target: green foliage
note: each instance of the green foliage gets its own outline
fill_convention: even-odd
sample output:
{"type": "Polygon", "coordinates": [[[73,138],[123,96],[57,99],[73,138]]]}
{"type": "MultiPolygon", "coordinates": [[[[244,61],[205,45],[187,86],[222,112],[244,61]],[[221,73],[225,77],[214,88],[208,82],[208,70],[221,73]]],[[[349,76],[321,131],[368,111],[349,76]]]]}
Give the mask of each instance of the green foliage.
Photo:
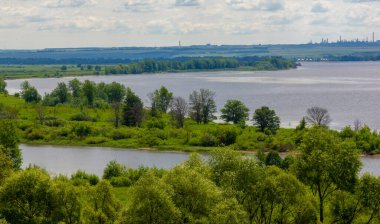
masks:
{"type": "Polygon", "coordinates": [[[169,91],[166,87],[162,86],[161,85],[160,89],[155,90],[151,97],[152,105],[152,111],[158,110],[158,111],[162,113],[166,113],[173,98],[173,93],[169,91]]]}
{"type": "Polygon", "coordinates": [[[34,223],[48,223],[51,219],[50,215],[52,211],[54,199],[52,192],[50,190],[51,187],[50,178],[45,172],[35,168],[32,168],[18,173],[7,179],[0,191],[0,212],[5,218],[5,219],[11,223],[23,223],[27,224],[34,223]]]}
{"type": "Polygon", "coordinates": [[[126,218],[125,222],[130,223],[139,223],[143,224],[148,223],[178,223],[180,219],[180,211],[175,205],[172,199],[174,192],[171,186],[167,184],[162,180],[156,177],[152,173],[148,173],[140,179],[135,185],[132,190],[133,191],[131,201],[132,206],[127,210],[126,218]]]}
{"type": "Polygon", "coordinates": [[[279,129],[280,125],[280,120],[278,116],[276,114],[274,110],[270,110],[269,108],[264,106],[262,108],[255,110],[255,112],[253,116],[253,120],[256,126],[263,132],[266,130],[268,130],[273,133],[274,133],[279,129]]]}
{"type": "Polygon", "coordinates": [[[191,118],[199,124],[201,123],[206,124],[210,122],[215,119],[214,113],[216,112],[216,106],[214,98],[215,98],[215,92],[213,92],[208,89],[201,89],[198,91],[194,91],[190,94],[189,99],[189,114],[191,118]]]}
{"type": "Polygon", "coordinates": [[[143,104],[140,98],[129,88],[127,88],[125,102],[124,101],[123,114],[123,124],[127,126],[138,126],[141,124],[143,116],[143,104]]]}
{"type": "Polygon", "coordinates": [[[119,177],[124,175],[126,171],[126,167],[123,165],[119,163],[118,163],[114,160],[113,160],[109,162],[104,170],[103,177],[103,179],[110,179],[113,177],[119,177]]]}
{"type": "Polygon", "coordinates": [[[324,202],[331,194],[333,192],[338,189],[351,191],[357,182],[357,175],[360,169],[361,165],[357,151],[354,145],[349,142],[342,142],[334,136],[326,129],[317,126],[308,131],[303,138],[303,142],[300,146],[299,149],[301,153],[298,157],[294,167],[298,178],[306,184],[310,186],[312,191],[319,198],[320,220],[322,223],[324,219],[324,202]]]}
{"type": "Polygon", "coordinates": [[[243,207],[238,203],[236,199],[232,198],[234,199],[225,199],[219,202],[211,211],[209,217],[210,223],[217,224],[248,224],[248,216],[243,207]]]}
{"type": "Polygon", "coordinates": [[[73,184],[78,186],[79,185],[89,185],[93,186],[98,184],[99,180],[99,177],[94,174],[89,174],[84,171],[80,170],[79,169],[76,173],[72,174],[71,179],[71,180],[73,184]]]}
{"type": "Polygon", "coordinates": [[[7,92],[6,88],[7,84],[1,76],[0,79],[0,94],[7,94],[7,92]]]}
{"type": "Polygon", "coordinates": [[[7,157],[9,157],[12,161],[13,167],[14,169],[18,169],[20,168],[22,163],[22,159],[21,152],[18,146],[19,140],[17,130],[17,128],[14,120],[2,119],[0,119],[0,145],[1,153],[2,153],[7,157]]]}
{"type": "Polygon", "coordinates": [[[38,92],[36,88],[31,86],[30,85],[28,81],[24,81],[21,85],[21,97],[26,101],[24,102],[31,103],[38,103],[40,100],[41,102],[41,97],[38,92]]]}
{"type": "Polygon", "coordinates": [[[85,208],[84,206],[83,219],[84,223],[105,224],[111,223],[115,223],[120,218],[121,208],[122,208],[120,203],[115,197],[112,192],[112,186],[106,181],[100,181],[97,185],[88,189],[89,200],[85,208]]]}
{"type": "Polygon", "coordinates": [[[238,100],[228,100],[224,106],[221,110],[222,115],[221,116],[222,119],[227,122],[234,122],[232,123],[237,124],[240,122],[244,122],[249,119],[249,110],[244,104],[244,103],[238,100]]]}

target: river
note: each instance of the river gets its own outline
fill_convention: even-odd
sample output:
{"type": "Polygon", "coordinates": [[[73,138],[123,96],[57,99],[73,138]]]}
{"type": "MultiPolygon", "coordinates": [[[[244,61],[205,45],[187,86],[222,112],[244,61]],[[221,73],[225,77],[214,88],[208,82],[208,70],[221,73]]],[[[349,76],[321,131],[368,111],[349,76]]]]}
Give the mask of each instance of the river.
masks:
{"type": "MultiPolygon", "coordinates": [[[[78,77],[82,81],[87,79],[97,82],[111,82],[115,81],[131,87],[140,97],[144,99],[145,105],[149,105],[147,94],[164,85],[176,95],[187,98],[191,91],[202,88],[207,88],[216,92],[216,102],[219,111],[228,99],[238,99],[244,101],[252,111],[264,105],[274,108],[280,118],[283,127],[295,127],[305,114],[306,109],[312,106],[320,106],[328,109],[332,119],[331,128],[339,129],[347,125],[352,125],[357,118],[372,128],[380,131],[380,120],[378,115],[380,110],[380,62],[355,62],[333,63],[320,62],[322,63],[305,63],[299,69],[281,71],[249,72],[222,71],[214,72],[129,75],[97,76],[78,77]]],[[[66,77],[64,78],[52,78],[32,79],[28,81],[39,90],[41,94],[48,92],[55,88],[58,82],[67,82],[74,78],[66,77]]],[[[13,93],[19,90],[22,80],[7,80],[8,92],[13,93]]]]}
{"type": "MultiPolygon", "coordinates": [[[[30,164],[34,164],[44,168],[50,173],[54,175],[59,174],[69,175],[80,169],[90,173],[93,173],[101,177],[104,169],[108,162],[112,160],[115,160],[123,164],[127,167],[134,168],[141,166],[164,168],[168,169],[184,161],[188,158],[188,154],[180,152],[164,152],[143,150],[119,149],[92,147],[74,147],[52,146],[33,146],[21,144],[20,147],[22,149],[23,157],[23,168],[27,167],[30,164]]],[[[361,173],[369,172],[374,175],[380,176],[380,157],[362,157],[363,167],[361,173]]],[[[202,156],[207,159],[207,154],[202,156]]]]}

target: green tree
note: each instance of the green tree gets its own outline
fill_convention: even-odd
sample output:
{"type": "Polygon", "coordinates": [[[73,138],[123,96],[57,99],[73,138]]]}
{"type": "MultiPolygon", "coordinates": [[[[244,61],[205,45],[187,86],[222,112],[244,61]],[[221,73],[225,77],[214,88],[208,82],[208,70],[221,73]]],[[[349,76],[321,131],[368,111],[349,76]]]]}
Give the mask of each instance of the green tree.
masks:
{"type": "Polygon", "coordinates": [[[199,124],[202,123],[206,124],[215,119],[214,113],[216,112],[216,106],[214,98],[215,98],[215,93],[207,89],[200,89],[200,91],[194,91],[190,94],[189,99],[189,104],[190,106],[189,111],[190,117],[194,120],[199,124]]]}
{"type": "Polygon", "coordinates": [[[213,208],[212,209],[209,216],[210,223],[215,224],[248,224],[248,218],[247,214],[242,206],[238,203],[236,199],[232,198],[233,199],[225,199],[221,201],[213,208]]]}
{"type": "Polygon", "coordinates": [[[89,200],[84,209],[83,215],[83,219],[84,223],[105,224],[111,223],[115,223],[119,218],[121,211],[121,205],[118,201],[113,194],[112,187],[109,182],[105,181],[100,181],[95,187],[89,188],[88,197],[89,195],[89,200]]]}
{"type": "Polygon", "coordinates": [[[238,100],[228,100],[224,106],[221,110],[222,115],[221,116],[222,119],[227,122],[232,122],[236,124],[240,122],[244,122],[249,119],[249,110],[245,105],[244,103],[238,100]]]}
{"type": "Polygon", "coordinates": [[[140,98],[128,87],[126,93],[123,110],[123,124],[127,126],[137,126],[141,124],[143,116],[143,104],[140,98]]]}
{"type": "Polygon", "coordinates": [[[85,80],[84,84],[83,82],[82,90],[87,102],[87,103],[89,106],[93,106],[95,98],[96,83],[95,85],[95,83],[88,80],[85,80]]]}
{"type": "Polygon", "coordinates": [[[274,110],[270,110],[268,107],[264,106],[260,108],[255,110],[255,112],[253,116],[253,119],[255,126],[259,128],[262,132],[266,130],[267,129],[271,131],[273,133],[275,133],[280,126],[280,120],[278,116],[276,114],[274,110]]]}
{"type": "Polygon", "coordinates": [[[162,86],[161,85],[160,89],[155,90],[153,94],[151,94],[151,100],[152,106],[151,104],[152,110],[158,110],[159,112],[166,113],[168,109],[173,98],[173,93],[169,91],[166,87],[162,86]]]}
{"type": "Polygon", "coordinates": [[[380,223],[380,177],[375,177],[368,174],[364,174],[360,179],[358,186],[355,193],[356,197],[359,201],[362,208],[361,215],[365,219],[364,223],[380,223]]]}
{"type": "Polygon", "coordinates": [[[26,101],[24,102],[31,103],[38,103],[40,100],[41,102],[41,97],[36,89],[36,88],[31,86],[28,81],[24,81],[21,85],[21,97],[26,101]]]}
{"type": "Polygon", "coordinates": [[[1,76],[0,79],[0,94],[7,94],[7,92],[6,88],[7,84],[1,76]]]}
{"type": "Polygon", "coordinates": [[[179,209],[175,205],[172,199],[174,192],[170,185],[167,184],[157,177],[152,174],[153,173],[148,173],[139,179],[137,183],[133,186],[132,191],[131,206],[128,210],[125,218],[127,223],[145,224],[146,223],[166,223],[171,224],[179,223],[180,213],[179,209]]]}
{"type": "Polygon", "coordinates": [[[106,86],[106,90],[108,101],[111,105],[114,110],[115,123],[115,127],[118,128],[119,126],[120,114],[120,110],[122,103],[123,100],[125,96],[126,92],[124,85],[114,82],[112,82],[112,83],[106,86]]]}
{"type": "Polygon", "coordinates": [[[18,146],[19,140],[17,132],[17,128],[14,120],[4,119],[0,119],[0,144],[2,150],[1,150],[4,155],[8,157],[12,160],[13,168],[17,170],[21,167],[22,161],[22,157],[21,152],[18,146]]]}
{"type": "Polygon", "coordinates": [[[3,146],[0,145],[0,186],[2,185],[3,181],[13,173],[13,163],[10,157],[7,154],[3,153],[7,151],[6,150],[3,146]]]}
{"type": "Polygon", "coordinates": [[[36,168],[31,168],[24,171],[17,173],[6,180],[0,192],[0,212],[5,218],[5,219],[11,223],[29,224],[38,223],[48,223],[51,219],[51,212],[54,210],[53,195],[51,191],[51,183],[49,175],[45,172],[36,168]]]}
{"type": "Polygon", "coordinates": [[[361,167],[361,164],[356,146],[349,142],[342,142],[327,130],[325,128],[315,127],[311,129],[304,135],[302,143],[298,149],[300,153],[294,165],[294,169],[299,179],[307,185],[309,185],[314,195],[318,198],[319,206],[319,218],[322,223],[324,220],[325,201],[337,190],[352,190],[357,182],[357,175],[361,167]]]}
{"type": "Polygon", "coordinates": [[[53,90],[52,95],[57,97],[59,101],[59,103],[64,103],[68,101],[69,97],[69,92],[67,86],[64,82],[59,82],[61,83],[58,83],[57,87],[53,90]]]}
{"type": "Polygon", "coordinates": [[[53,180],[52,187],[52,191],[55,208],[53,211],[53,221],[57,223],[61,222],[69,224],[75,224],[80,223],[81,219],[81,215],[83,207],[83,203],[81,201],[81,195],[84,193],[80,189],[72,185],[69,181],[65,180],[58,180],[53,180]]]}
{"type": "Polygon", "coordinates": [[[75,98],[80,98],[82,95],[82,83],[76,78],[70,81],[69,82],[69,89],[71,92],[72,97],[75,98]]]}
{"type": "Polygon", "coordinates": [[[177,166],[164,176],[164,181],[170,185],[171,185],[174,191],[173,201],[180,210],[182,214],[182,221],[185,223],[193,223],[207,218],[212,208],[220,201],[221,197],[221,193],[212,181],[205,177],[200,173],[195,170],[189,169],[183,166],[177,166]]]}
{"type": "Polygon", "coordinates": [[[125,166],[121,164],[114,160],[113,160],[109,162],[104,170],[103,175],[103,179],[110,179],[113,177],[119,177],[125,174],[126,172],[127,171],[125,166]]]}

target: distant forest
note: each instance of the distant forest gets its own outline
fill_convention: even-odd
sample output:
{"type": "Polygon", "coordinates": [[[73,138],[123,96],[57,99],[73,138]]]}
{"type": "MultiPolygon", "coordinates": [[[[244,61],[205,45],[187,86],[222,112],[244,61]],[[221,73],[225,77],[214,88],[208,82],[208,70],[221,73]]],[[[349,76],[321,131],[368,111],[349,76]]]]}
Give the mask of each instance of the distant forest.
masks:
{"type": "Polygon", "coordinates": [[[245,67],[251,70],[281,70],[285,69],[296,68],[297,64],[292,60],[288,60],[281,58],[271,58],[249,57],[242,58],[186,58],[171,60],[146,60],[138,62],[135,62],[124,65],[105,66],[105,74],[135,74],[146,73],[169,72],[183,71],[202,70],[213,70],[234,69],[243,68],[245,67]]]}

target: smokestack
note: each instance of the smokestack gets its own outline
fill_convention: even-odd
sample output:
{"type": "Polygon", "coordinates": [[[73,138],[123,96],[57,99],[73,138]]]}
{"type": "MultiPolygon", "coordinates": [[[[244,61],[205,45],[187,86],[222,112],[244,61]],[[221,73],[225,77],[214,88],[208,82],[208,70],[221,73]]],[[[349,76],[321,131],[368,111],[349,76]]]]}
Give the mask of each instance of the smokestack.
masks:
{"type": "Polygon", "coordinates": [[[373,31],[373,44],[375,41],[375,33],[373,31]]]}
{"type": "Polygon", "coordinates": [[[342,37],[340,35],[340,42],[342,42],[342,37]]]}

